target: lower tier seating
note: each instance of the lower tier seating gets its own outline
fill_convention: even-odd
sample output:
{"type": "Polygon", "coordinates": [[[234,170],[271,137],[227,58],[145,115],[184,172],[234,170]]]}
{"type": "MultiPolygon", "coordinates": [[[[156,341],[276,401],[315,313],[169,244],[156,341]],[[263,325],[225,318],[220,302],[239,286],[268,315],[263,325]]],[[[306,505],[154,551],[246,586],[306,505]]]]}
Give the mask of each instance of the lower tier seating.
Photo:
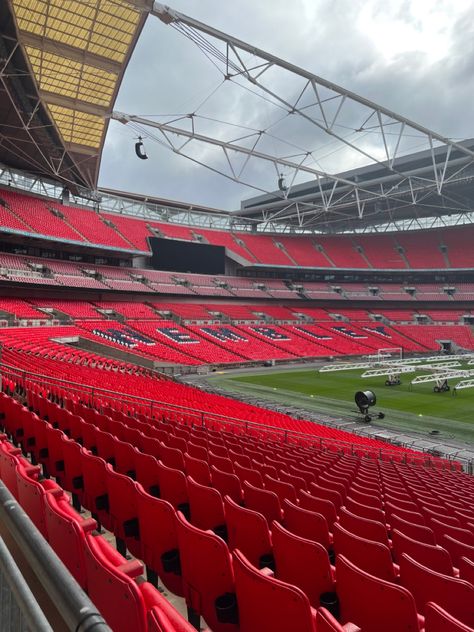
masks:
{"type": "Polygon", "coordinates": [[[167,415],[147,416],[130,408],[128,415],[102,403],[100,411],[72,396],[70,391],[51,386],[48,390],[29,378],[18,391],[13,380],[4,380],[3,388],[17,395],[0,394],[3,429],[18,449],[2,436],[0,440],[0,476],[115,629],[155,630],[188,630],[184,621],[155,591],[158,578],[167,590],[185,598],[190,622],[199,628],[201,616],[213,631],[307,631],[405,630],[434,631],[440,620],[447,629],[472,630],[474,619],[472,574],[474,542],[474,479],[458,471],[382,459],[278,441],[175,419],[167,415]],[[94,531],[98,523],[115,534],[117,551],[94,531]],[[75,513],[81,506],[92,513],[92,521],[75,513]],[[148,583],[142,579],[143,563],[146,567],[148,583]],[[73,507],[61,488],[72,495],[73,507]]]}

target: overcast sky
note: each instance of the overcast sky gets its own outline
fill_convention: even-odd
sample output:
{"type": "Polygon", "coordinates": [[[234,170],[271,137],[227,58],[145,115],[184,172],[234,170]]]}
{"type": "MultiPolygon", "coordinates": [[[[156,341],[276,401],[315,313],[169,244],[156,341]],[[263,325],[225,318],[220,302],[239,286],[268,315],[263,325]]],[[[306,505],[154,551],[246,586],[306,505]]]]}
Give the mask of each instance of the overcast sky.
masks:
{"type": "MultiPolygon", "coordinates": [[[[272,53],[453,139],[473,137],[474,69],[474,3],[470,0],[275,0],[236,0],[229,2],[214,0],[175,0],[171,7],[272,53]]],[[[259,147],[265,152],[288,156],[311,150],[311,166],[333,172],[360,165],[360,159],[312,131],[298,118],[288,116],[280,123],[281,111],[243,88],[222,81],[222,77],[193,43],[156,18],[149,17],[126,73],[115,108],[130,114],[147,115],[164,122],[167,115],[194,113],[224,122],[197,121],[201,131],[229,141],[249,134],[244,128],[269,129],[271,133],[259,147]]],[[[256,191],[230,181],[164,148],[151,138],[145,138],[148,161],[136,159],[133,146],[137,131],[112,120],[105,145],[99,182],[100,186],[230,210],[238,208],[241,199],[255,195],[256,191]]],[[[266,190],[275,189],[277,178],[273,167],[252,160],[245,173],[246,179],[266,190]]],[[[216,168],[226,168],[225,157],[202,145],[192,151],[196,158],[216,168]]],[[[271,76],[274,86],[289,99],[297,97],[300,86],[287,75],[271,76]]],[[[347,109],[350,124],[341,135],[355,137],[347,109]]],[[[235,158],[234,167],[242,166],[242,158],[235,158]]],[[[239,142],[248,146],[254,139],[239,142]]],[[[284,176],[291,179],[293,173],[289,170],[284,176]]],[[[372,139],[364,138],[367,149],[372,139]]]]}

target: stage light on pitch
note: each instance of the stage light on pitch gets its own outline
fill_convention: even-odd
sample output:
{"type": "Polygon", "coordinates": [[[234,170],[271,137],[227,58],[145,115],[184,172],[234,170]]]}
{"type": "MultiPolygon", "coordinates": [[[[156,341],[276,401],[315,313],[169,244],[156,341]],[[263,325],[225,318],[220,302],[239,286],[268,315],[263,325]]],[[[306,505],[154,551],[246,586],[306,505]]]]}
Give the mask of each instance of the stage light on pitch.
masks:
{"type": "Polygon", "coordinates": [[[359,411],[364,417],[364,421],[368,423],[372,420],[373,417],[377,417],[382,420],[386,415],[382,412],[370,414],[369,412],[369,408],[375,405],[377,400],[374,392],[368,390],[366,391],[356,391],[354,399],[359,411]]]}

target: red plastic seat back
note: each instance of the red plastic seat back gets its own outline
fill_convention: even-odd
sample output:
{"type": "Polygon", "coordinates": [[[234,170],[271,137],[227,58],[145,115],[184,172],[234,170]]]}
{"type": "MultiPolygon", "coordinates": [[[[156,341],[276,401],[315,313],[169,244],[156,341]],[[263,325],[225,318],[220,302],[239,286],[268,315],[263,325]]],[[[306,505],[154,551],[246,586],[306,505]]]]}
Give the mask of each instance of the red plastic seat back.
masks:
{"type": "Polygon", "coordinates": [[[313,607],[317,608],[320,604],[320,596],[324,593],[332,592],[335,588],[327,550],[320,544],[295,535],[288,531],[277,522],[272,523],[272,540],[275,563],[275,577],[280,580],[297,586],[305,593],[313,607]]]}
{"type": "Polygon", "coordinates": [[[159,475],[160,471],[157,459],[151,455],[142,453],[137,451],[135,455],[135,465],[136,481],[142,485],[146,492],[154,496],[159,496],[160,491],[159,488],[159,475]]]}
{"type": "Polygon", "coordinates": [[[184,454],[185,466],[185,472],[187,476],[190,476],[198,483],[209,486],[211,485],[211,476],[210,469],[208,463],[204,460],[198,459],[191,456],[187,453],[184,454]]]}
{"type": "Polygon", "coordinates": [[[135,556],[140,557],[141,551],[136,489],[136,484],[131,478],[115,471],[109,463],[107,466],[107,485],[109,501],[109,512],[112,523],[113,531],[116,537],[123,540],[130,552],[135,556]]]}
{"type": "Polygon", "coordinates": [[[230,609],[232,601],[235,609],[235,591],[231,557],[226,544],[223,540],[211,532],[198,529],[186,521],[182,513],[177,512],[177,529],[183,581],[183,585],[187,606],[197,614],[203,616],[213,631],[218,632],[223,632],[238,628],[235,623],[220,621],[220,615],[226,606],[230,609]],[[223,608],[218,608],[219,603],[223,608]]]}
{"type": "Polygon", "coordinates": [[[350,624],[350,629],[343,626],[334,618],[330,612],[323,607],[319,607],[317,611],[316,620],[316,626],[317,632],[346,632],[346,630],[352,632],[360,632],[360,628],[354,625],[350,624]]]}
{"type": "Polygon", "coordinates": [[[221,494],[222,498],[226,495],[230,496],[234,502],[240,504],[243,499],[243,494],[240,482],[237,476],[220,470],[211,465],[212,486],[218,490],[221,494]]]}
{"type": "Polygon", "coordinates": [[[354,564],[362,570],[381,579],[388,581],[395,581],[395,571],[389,549],[383,544],[365,539],[358,536],[345,529],[339,524],[335,523],[333,532],[334,540],[334,548],[336,555],[343,555],[354,564]]]}
{"type": "Polygon", "coordinates": [[[335,506],[330,500],[319,498],[301,490],[300,492],[300,507],[320,514],[324,516],[328,524],[329,531],[332,531],[333,524],[337,521],[337,515],[335,506]]]}
{"type": "Polygon", "coordinates": [[[234,561],[236,590],[239,610],[240,629],[246,632],[261,632],[266,629],[275,632],[286,632],[293,630],[300,632],[316,632],[315,616],[312,611],[307,597],[299,588],[276,579],[253,567],[240,551],[236,550],[233,555],[234,561]]]}
{"type": "Polygon", "coordinates": [[[327,522],[323,515],[300,507],[296,505],[288,500],[284,500],[283,505],[284,518],[283,523],[286,529],[298,536],[320,543],[324,548],[328,549],[330,545],[330,537],[327,522]]]}
{"type": "Polygon", "coordinates": [[[417,612],[414,599],[408,590],[398,585],[378,578],[365,572],[352,563],[344,555],[338,555],[336,563],[337,589],[342,623],[352,622],[357,625],[365,632],[399,632],[403,630],[417,631],[419,628],[417,612]]]}
{"type": "Polygon", "coordinates": [[[85,564],[85,534],[97,528],[96,522],[91,518],[85,520],[70,506],[68,496],[62,491],[44,494],[45,508],[45,519],[49,542],[55,552],[84,590],[87,590],[87,576],[85,564]]]}
{"type": "Polygon", "coordinates": [[[233,501],[229,496],[224,496],[224,506],[228,537],[228,546],[231,551],[236,548],[243,552],[252,564],[258,567],[264,565],[268,565],[268,559],[272,558],[272,548],[268,524],[265,518],[262,514],[240,506],[233,501]]]}
{"type": "Polygon", "coordinates": [[[159,485],[160,493],[160,497],[169,502],[176,508],[188,514],[189,504],[186,476],[183,471],[169,467],[158,461],[159,485]]]}
{"type": "Polygon", "coordinates": [[[269,524],[274,520],[281,521],[282,515],[280,503],[278,497],[274,492],[259,488],[252,485],[247,481],[244,481],[243,487],[244,495],[244,502],[246,507],[252,510],[257,511],[263,514],[269,524]]]}
{"type": "Polygon", "coordinates": [[[393,513],[390,517],[390,523],[392,530],[396,529],[405,535],[413,539],[426,544],[435,545],[436,543],[434,533],[431,528],[424,526],[424,525],[412,523],[393,513]]]}
{"type": "Polygon", "coordinates": [[[87,576],[88,594],[114,632],[147,632],[145,601],[134,578],[142,573],[142,566],[138,561],[128,562],[121,556],[100,536],[94,536],[87,534],[86,539],[85,553],[87,576]]]}
{"type": "Polygon", "coordinates": [[[187,481],[190,512],[190,518],[193,525],[201,529],[210,529],[215,531],[223,538],[225,529],[225,522],[223,502],[219,491],[213,488],[197,483],[192,477],[188,476],[187,481]]]}
{"type": "Polygon", "coordinates": [[[183,592],[177,532],[176,525],[175,509],[168,502],[149,495],[138,482],[136,486],[138,514],[142,549],[141,556],[146,565],[156,573],[166,587],[174,593],[183,596],[183,592]]]}
{"type": "Polygon", "coordinates": [[[396,562],[399,560],[402,553],[405,553],[423,565],[439,573],[453,576],[454,572],[451,558],[447,550],[439,546],[425,544],[412,539],[395,529],[392,532],[393,553],[396,562]]]}
{"type": "Polygon", "coordinates": [[[430,602],[426,605],[425,612],[425,632],[471,632],[472,628],[462,623],[445,610],[438,605],[430,602]]]}
{"type": "Polygon", "coordinates": [[[341,525],[350,532],[362,538],[378,542],[387,546],[389,545],[388,535],[385,526],[380,522],[363,518],[351,513],[346,508],[341,508],[339,516],[341,525]]]}
{"type": "Polygon", "coordinates": [[[287,499],[296,504],[297,500],[296,493],[295,489],[291,483],[275,479],[271,476],[265,475],[264,480],[265,489],[269,490],[275,493],[278,497],[281,505],[285,499],[287,499]]]}
{"type": "Polygon", "coordinates": [[[420,564],[404,553],[400,557],[400,582],[413,594],[419,613],[424,614],[427,602],[433,601],[444,608],[451,614],[467,625],[474,626],[474,586],[465,581],[437,573],[420,564]]]}

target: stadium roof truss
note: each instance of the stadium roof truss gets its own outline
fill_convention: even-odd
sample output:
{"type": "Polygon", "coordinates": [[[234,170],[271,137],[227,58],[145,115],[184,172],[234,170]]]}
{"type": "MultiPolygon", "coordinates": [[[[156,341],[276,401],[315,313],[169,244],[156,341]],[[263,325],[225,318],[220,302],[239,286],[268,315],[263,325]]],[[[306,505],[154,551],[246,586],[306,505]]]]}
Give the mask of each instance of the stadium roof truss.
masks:
{"type": "Polygon", "coordinates": [[[299,67],[161,4],[155,1],[151,13],[193,42],[214,67],[223,84],[237,85],[274,108],[275,116],[269,124],[259,129],[236,125],[226,134],[225,121],[216,133],[208,133],[210,119],[199,110],[161,120],[114,112],[113,118],[131,126],[137,132],[160,143],[175,153],[188,158],[238,183],[247,185],[262,195],[249,201],[232,213],[235,226],[251,222],[261,227],[288,225],[294,230],[323,230],[333,222],[363,227],[367,224],[472,212],[472,205],[467,190],[474,177],[474,142],[456,142],[388,109],[299,67]],[[297,119],[306,130],[307,148],[296,145],[289,137],[276,139],[271,130],[284,119],[297,119]],[[330,169],[336,150],[359,167],[351,173],[330,169]],[[251,181],[249,165],[257,160],[266,165],[268,178],[251,181]],[[221,161],[198,158],[211,150],[221,161]],[[323,157],[320,149],[329,145],[332,149],[323,157]],[[281,151],[270,151],[272,143],[279,144],[281,151]],[[274,184],[284,173],[286,185],[280,179],[277,191],[274,184]],[[206,152],[197,150],[196,146],[206,147],[206,152]],[[417,160],[405,159],[409,154],[417,160]]]}
{"type": "MultiPolygon", "coordinates": [[[[89,0],[85,2],[74,2],[70,0],[9,0],[6,4],[10,9],[14,25],[9,34],[2,34],[9,54],[1,62],[0,73],[1,86],[16,111],[20,139],[22,134],[27,136],[34,154],[41,157],[35,162],[35,156],[31,155],[31,165],[34,172],[95,188],[102,149],[110,113],[124,72],[151,5],[151,0],[89,0]],[[17,78],[23,74],[33,78],[34,85],[22,90],[17,78]],[[53,152],[44,141],[45,132],[50,133],[52,127],[56,137],[53,152]],[[44,113],[41,122],[36,115],[41,109],[44,113]]],[[[8,140],[3,129],[2,141],[14,155],[25,151],[16,143],[11,128],[8,140]]]]}

